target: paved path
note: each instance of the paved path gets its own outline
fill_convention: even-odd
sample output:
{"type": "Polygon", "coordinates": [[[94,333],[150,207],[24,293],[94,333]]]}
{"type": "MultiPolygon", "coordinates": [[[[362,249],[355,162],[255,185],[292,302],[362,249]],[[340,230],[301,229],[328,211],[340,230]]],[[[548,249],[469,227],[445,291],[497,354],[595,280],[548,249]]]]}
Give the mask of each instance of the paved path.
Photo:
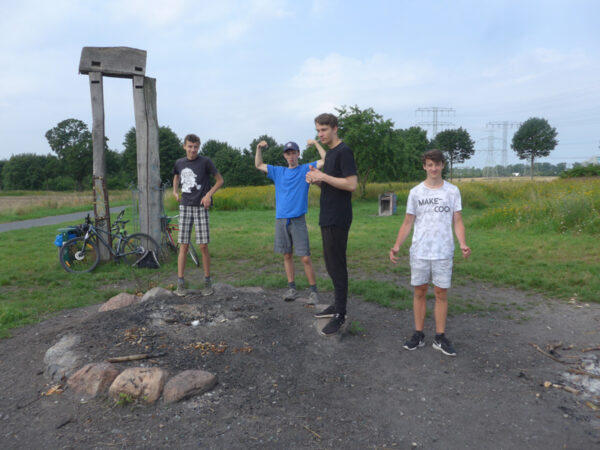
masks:
{"type": "MultiPolygon", "coordinates": [[[[87,213],[93,216],[93,211],[88,212],[80,212],[42,218],[5,223],[0,224],[0,232],[9,231],[20,229],[24,229],[41,226],[57,224],[70,221],[82,223],[87,213]]],[[[111,213],[117,213],[128,207],[126,206],[118,206],[110,209],[111,213]]]]}

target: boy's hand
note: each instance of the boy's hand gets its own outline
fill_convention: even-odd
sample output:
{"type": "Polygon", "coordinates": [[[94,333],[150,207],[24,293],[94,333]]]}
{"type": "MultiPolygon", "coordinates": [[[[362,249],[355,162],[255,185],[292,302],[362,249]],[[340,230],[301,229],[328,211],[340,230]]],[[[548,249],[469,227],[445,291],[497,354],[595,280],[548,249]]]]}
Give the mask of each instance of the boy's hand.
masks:
{"type": "Polygon", "coordinates": [[[462,254],[465,259],[468,258],[471,253],[471,249],[466,245],[461,245],[461,250],[462,254]]]}
{"type": "Polygon", "coordinates": [[[325,175],[324,173],[317,169],[313,166],[310,166],[310,170],[306,175],[306,182],[312,184],[316,183],[320,183],[324,179],[325,175]]]}
{"type": "Polygon", "coordinates": [[[314,146],[316,146],[317,141],[316,141],[313,139],[308,139],[307,142],[307,147],[314,146]]]}
{"type": "Polygon", "coordinates": [[[204,208],[208,210],[209,209],[211,205],[211,201],[212,197],[210,194],[206,194],[201,200],[201,203],[204,208]]]}
{"type": "Polygon", "coordinates": [[[396,249],[392,247],[390,250],[389,255],[390,261],[395,264],[397,263],[399,258],[397,256],[398,251],[399,253],[399,249],[396,249]]]}
{"type": "Polygon", "coordinates": [[[262,140],[262,141],[258,143],[257,148],[262,150],[267,148],[268,147],[268,143],[264,140],[262,140]]]}
{"type": "Polygon", "coordinates": [[[181,202],[180,201],[179,193],[177,192],[173,192],[173,194],[177,202],[181,202]]]}

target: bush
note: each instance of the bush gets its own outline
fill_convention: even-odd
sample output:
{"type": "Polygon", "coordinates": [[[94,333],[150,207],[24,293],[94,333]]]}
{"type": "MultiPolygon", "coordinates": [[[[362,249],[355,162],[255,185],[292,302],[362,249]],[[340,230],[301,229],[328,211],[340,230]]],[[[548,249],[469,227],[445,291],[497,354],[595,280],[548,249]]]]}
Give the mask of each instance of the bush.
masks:
{"type": "Polygon", "coordinates": [[[600,177],[600,165],[589,165],[576,167],[572,169],[562,172],[560,175],[561,178],[590,177],[600,177]]]}

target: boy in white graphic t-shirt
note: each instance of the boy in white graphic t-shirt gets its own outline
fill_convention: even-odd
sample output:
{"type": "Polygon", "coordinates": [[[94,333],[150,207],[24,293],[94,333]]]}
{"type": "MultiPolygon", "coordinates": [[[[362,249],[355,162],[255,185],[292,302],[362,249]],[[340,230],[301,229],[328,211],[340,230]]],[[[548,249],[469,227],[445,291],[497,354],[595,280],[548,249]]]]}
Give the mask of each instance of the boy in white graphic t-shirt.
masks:
{"type": "Polygon", "coordinates": [[[454,244],[452,233],[452,223],[464,258],[468,257],[471,252],[465,241],[465,230],[461,212],[461,196],[458,188],[442,179],[442,171],[444,167],[444,154],[439,150],[429,150],[422,155],[423,167],[427,174],[426,180],[413,188],[409,193],[405,218],[399,230],[395,245],[390,249],[389,258],[395,264],[398,260],[397,253],[414,225],[412,244],[410,248],[411,283],[414,288],[413,304],[415,327],[415,334],[403,345],[406,350],[414,350],[424,345],[424,324],[426,313],[426,297],[429,281],[434,284],[435,302],[434,314],[436,329],[436,334],[432,346],[448,356],[456,356],[456,352],[445,335],[445,327],[448,307],[447,300],[447,291],[451,284],[454,244]]]}

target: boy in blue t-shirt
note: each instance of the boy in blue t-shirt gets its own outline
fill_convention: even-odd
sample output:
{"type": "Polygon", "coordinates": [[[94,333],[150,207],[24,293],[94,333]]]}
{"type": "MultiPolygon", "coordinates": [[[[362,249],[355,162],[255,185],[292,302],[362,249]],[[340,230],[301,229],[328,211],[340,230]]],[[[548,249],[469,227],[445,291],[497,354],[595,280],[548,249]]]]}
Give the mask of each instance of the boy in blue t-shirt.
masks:
{"type": "Polygon", "coordinates": [[[309,303],[317,304],[318,297],[316,283],[316,279],[310,256],[310,250],[308,234],[305,217],[308,207],[308,191],[310,186],[306,181],[306,174],[310,171],[310,167],[322,168],[325,155],[325,151],[318,142],[311,140],[307,141],[308,146],[315,145],[321,157],[318,161],[300,165],[298,163],[300,152],[298,145],[294,142],[286,143],[283,150],[283,155],[289,167],[267,165],[263,163],[262,150],[268,147],[267,142],[263,140],[257,144],[255,159],[255,167],[264,172],[275,183],[276,206],[275,243],[274,248],[275,252],[283,254],[285,270],[288,282],[288,289],[283,297],[285,301],[294,301],[298,296],[295,283],[294,264],[292,254],[294,247],[296,255],[300,256],[310,286],[309,303]]]}

